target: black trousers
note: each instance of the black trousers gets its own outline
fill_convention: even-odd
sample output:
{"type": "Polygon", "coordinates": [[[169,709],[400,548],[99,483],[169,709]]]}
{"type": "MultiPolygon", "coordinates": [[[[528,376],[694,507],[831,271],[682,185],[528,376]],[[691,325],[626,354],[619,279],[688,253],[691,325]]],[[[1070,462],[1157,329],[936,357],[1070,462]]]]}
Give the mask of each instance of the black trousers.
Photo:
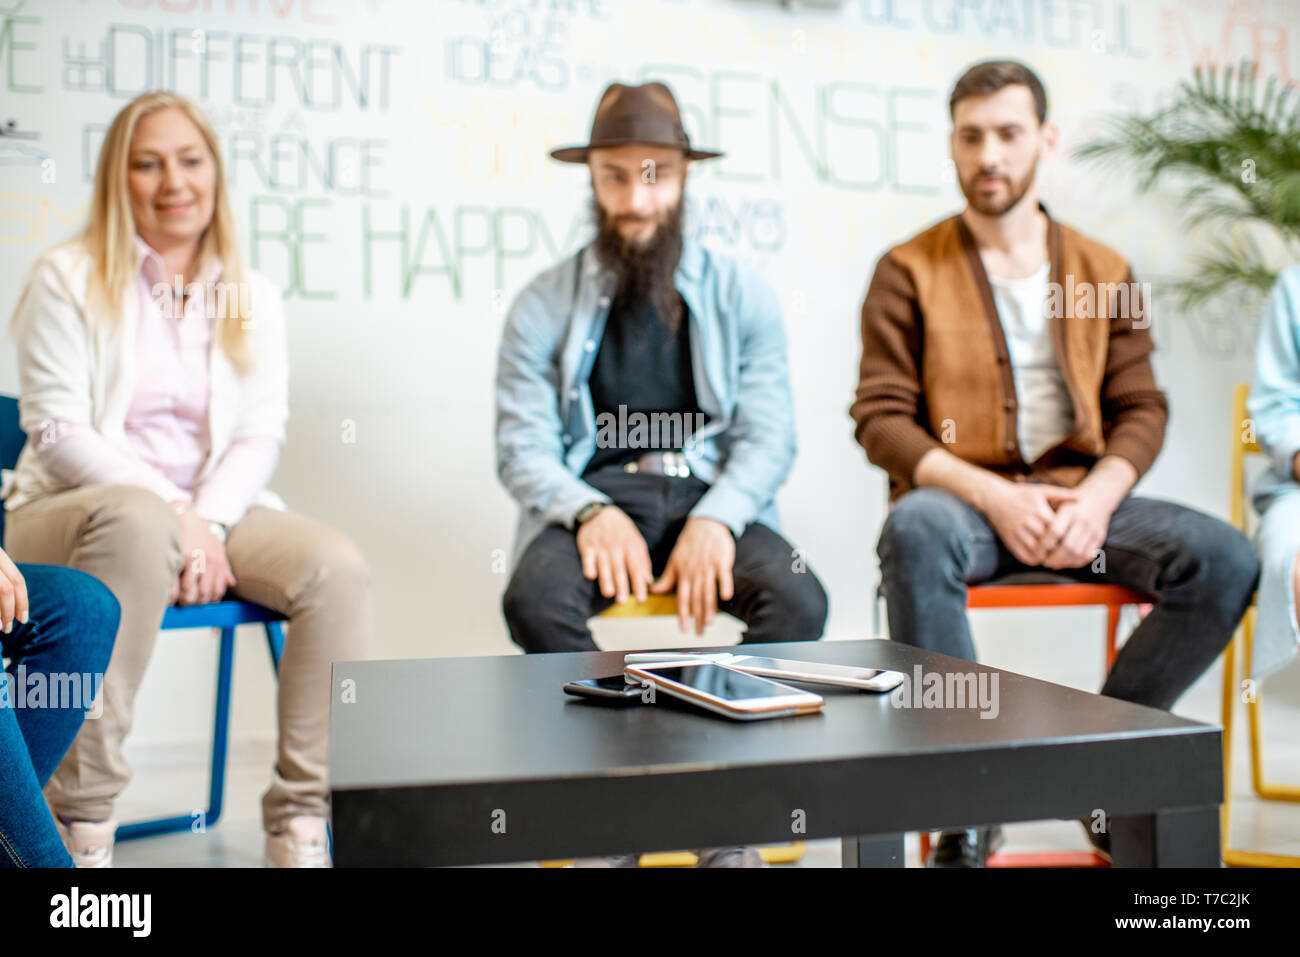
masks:
{"type": "MultiPolygon", "coordinates": [[[[575,533],[552,524],[529,544],[513,573],[503,599],[503,610],[513,641],[528,653],[597,650],[586,621],[613,603],[601,595],[598,582],[584,578],[575,533]]],[[[736,542],[733,599],[719,602],[718,607],[747,625],[742,640],[749,643],[815,640],[822,635],[827,615],[827,596],[818,578],[782,536],[761,523],[750,524],[736,542]]],[[[647,543],[655,576],[661,575],[691,509],[709,487],[695,476],[684,478],[626,472],[617,464],[586,475],[586,482],[605,493],[631,518],[647,543]]]]}

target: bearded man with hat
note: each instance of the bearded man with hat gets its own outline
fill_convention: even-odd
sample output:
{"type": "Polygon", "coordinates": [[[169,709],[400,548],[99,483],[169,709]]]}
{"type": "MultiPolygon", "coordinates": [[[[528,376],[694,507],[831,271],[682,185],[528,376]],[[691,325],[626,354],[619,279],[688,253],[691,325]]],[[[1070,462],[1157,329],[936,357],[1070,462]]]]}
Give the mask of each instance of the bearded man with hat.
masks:
{"type": "Polygon", "coordinates": [[[720,609],[746,623],[745,642],[812,640],[821,637],[827,613],[827,595],[804,559],[780,533],[774,500],[795,456],[794,418],[780,305],[773,291],[754,271],[683,234],[683,190],[690,164],[723,155],[691,146],[669,87],[655,81],[638,87],[612,83],[600,98],[587,145],[552,150],[552,158],[589,167],[597,236],[580,251],[537,276],[518,294],[509,311],[500,348],[496,388],[498,475],[522,508],[504,610],[513,641],[528,652],[596,651],[587,620],[613,603],[676,591],[680,630],[701,634],[720,609]]]}

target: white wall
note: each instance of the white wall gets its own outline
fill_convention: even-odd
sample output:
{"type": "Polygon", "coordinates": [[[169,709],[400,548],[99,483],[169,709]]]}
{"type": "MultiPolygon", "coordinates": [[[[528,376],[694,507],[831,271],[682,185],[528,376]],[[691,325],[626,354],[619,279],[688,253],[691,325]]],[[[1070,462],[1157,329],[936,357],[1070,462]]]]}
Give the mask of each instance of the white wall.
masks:
{"type": "MultiPolygon", "coordinates": [[[[1021,57],[1043,75],[1068,154],[1107,114],[1161,104],[1198,57],[1261,56],[1264,70],[1292,78],[1300,51],[1295,0],[1240,5],[1214,0],[1188,5],[1115,0],[859,2],[789,13],[760,0],[497,0],[357,0],[7,0],[0,50],[1,119],[41,134],[21,151],[0,142],[0,313],[9,314],[28,263],[81,220],[100,134],[115,111],[137,92],[162,85],[201,100],[220,130],[248,256],[288,291],[294,417],[274,487],[297,509],[337,524],[357,540],[373,564],[381,657],[511,653],[499,606],[516,509],[494,477],[491,382],[505,305],[530,276],[581,244],[586,231],[586,172],[548,160],[547,149],[584,140],[598,93],[612,79],[665,78],[677,92],[693,141],[729,155],[692,169],[689,192],[709,243],[760,263],[785,302],[801,455],[780,498],[788,538],[805,549],[831,594],[830,637],[868,635],[886,483],[854,443],[847,411],[857,377],[859,305],[876,258],[886,247],[961,206],[947,161],[947,91],[965,64],[995,56],[1021,57]],[[313,157],[337,157],[333,183],[293,160],[302,143],[313,157]],[[388,237],[368,245],[361,229],[368,214],[372,230],[396,230],[407,217],[407,245],[388,237]]],[[[1046,198],[1055,215],[1122,250],[1156,291],[1157,374],[1173,400],[1166,449],[1142,491],[1225,513],[1230,385],[1248,374],[1256,306],[1181,317],[1165,302],[1163,280],[1185,268],[1187,237],[1171,200],[1135,196],[1127,180],[1082,168],[1063,155],[1043,170],[1046,198]]],[[[1084,612],[1058,616],[982,616],[976,633],[990,661],[1090,687],[1099,679],[1098,619],[1084,612]],[[1010,629],[1022,638],[1049,621],[1055,638],[1029,644],[1041,658],[1001,657],[1010,629]]],[[[139,706],[135,744],[206,737],[213,650],[207,638],[190,634],[163,640],[139,706]]],[[[235,735],[265,737],[274,731],[270,672],[250,633],[239,647],[235,735]]],[[[0,351],[0,391],[16,391],[12,347],[0,351]]]]}

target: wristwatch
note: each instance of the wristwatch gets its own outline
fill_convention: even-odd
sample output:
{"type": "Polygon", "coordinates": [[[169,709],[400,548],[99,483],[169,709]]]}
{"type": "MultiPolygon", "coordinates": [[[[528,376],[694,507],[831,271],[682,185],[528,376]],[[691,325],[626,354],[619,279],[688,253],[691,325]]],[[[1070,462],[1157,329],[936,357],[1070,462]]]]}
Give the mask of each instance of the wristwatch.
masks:
{"type": "Polygon", "coordinates": [[[593,501],[583,506],[576,514],[574,521],[575,528],[580,526],[598,513],[605,507],[607,503],[599,501],[593,501]]]}
{"type": "MultiPolygon", "coordinates": [[[[208,526],[210,530],[223,544],[227,541],[228,529],[224,524],[214,521],[209,521],[208,526]]],[[[190,509],[190,503],[178,500],[170,503],[173,512],[179,517],[185,515],[190,509]]]]}

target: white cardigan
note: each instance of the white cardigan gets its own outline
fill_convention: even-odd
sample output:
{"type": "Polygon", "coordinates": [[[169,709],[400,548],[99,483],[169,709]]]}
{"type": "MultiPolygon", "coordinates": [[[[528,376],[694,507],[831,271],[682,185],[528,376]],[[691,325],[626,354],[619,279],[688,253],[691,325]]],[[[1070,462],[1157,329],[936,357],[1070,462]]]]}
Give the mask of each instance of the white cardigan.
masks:
{"type": "MultiPolygon", "coordinates": [[[[20,424],[30,438],[18,460],[4,506],[11,511],[36,498],[68,487],[47,473],[34,448],[47,424],[59,420],[91,426],[116,448],[135,456],[125,434],[125,420],[136,386],[136,331],[139,319],[137,286],[130,283],[116,321],[88,320],[86,305],[91,258],[75,240],[45,252],[32,266],[10,330],[17,347],[20,376],[20,424]]],[[[247,332],[252,368],[242,377],[225,356],[214,331],[209,356],[209,454],[196,480],[201,485],[236,439],[267,436],[284,443],[288,413],[288,370],[286,337],[280,293],[268,279],[252,271],[246,273],[252,316],[247,332]]],[[[283,500],[264,488],[251,504],[284,509],[283,500]]]]}

